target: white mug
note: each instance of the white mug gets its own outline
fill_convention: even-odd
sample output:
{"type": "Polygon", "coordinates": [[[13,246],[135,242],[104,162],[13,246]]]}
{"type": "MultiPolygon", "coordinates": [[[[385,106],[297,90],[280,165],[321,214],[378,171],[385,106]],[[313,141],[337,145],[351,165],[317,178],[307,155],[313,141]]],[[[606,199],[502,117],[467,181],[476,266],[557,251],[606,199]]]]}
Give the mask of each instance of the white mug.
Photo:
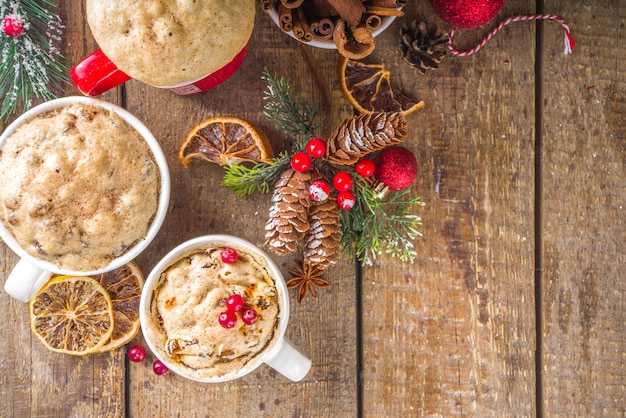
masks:
{"type": "Polygon", "coordinates": [[[228,235],[219,235],[215,234],[197,237],[181,244],[169,252],[152,270],[145,282],[140,302],[140,321],[144,338],[148,346],[157,358],[171,370],[179,375],[195,381],[207,383],[215,383],[233,380],[247,375],[264,363],[292,381],[300,381],[307,375],[311,367],[311,360],[304,356],[285,336],[285,332],[289,319],[289,305],[288,290],[282,274],[276,264],[269,258],[267,254],[251,243],[243,239],[228,235]],[[190,253],[210,244],[216,244],[243,248],[250,253],[262,256],[274,280],[281,303],[281,310],[277,328],[269,345],[242,368],[218,377],[199,377],[186,374],[184,368],[175,363],[165,352],[163,347],[157,347],[156,339],[162,338],[162,335],[156,335],[158,327],[154,322],[150,313],[151,302],[153,298],[154,288],[162,274],[169,267],[190,253]]]}
{"type": "Polygon", "coordinates": [[[116,105],[102,100],[85,97],[71,96],[56,99],[43,103],[31,109],[23,114],[7,127],[0,137],[0,150],[8,137],[19,127],[27,121],[42,113],[77,103],[100,107],[118,114],[144,138],[152,153],[160,173],[160,193],[157,211],[145,237],[124,254],[114,259],[105,268],[89,271],[75,271],[62,268],[50,262],[34,257],[20,246],[2,222],[0,222],[0,238],[21,258],[12,271],[6,281],[4,288],[9,295],[18,300],[26,302],[32,298],[53,274],[61,275],[88,276],[96,275],[116,269],[133,260],[147,247],[157,234],[165,218],[169,204],[170,188],[170,178],[167,162],[158,141],[143,123],[137,118],[126,110],[116,105]]]}

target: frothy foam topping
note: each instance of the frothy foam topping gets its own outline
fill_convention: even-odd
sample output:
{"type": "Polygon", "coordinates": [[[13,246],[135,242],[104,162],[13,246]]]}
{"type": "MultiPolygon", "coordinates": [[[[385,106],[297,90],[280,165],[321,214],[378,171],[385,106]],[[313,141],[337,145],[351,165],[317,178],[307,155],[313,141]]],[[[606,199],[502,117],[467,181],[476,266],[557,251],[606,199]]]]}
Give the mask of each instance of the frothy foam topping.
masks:
{"type": "Polygon", "coordinates": [[[196,250],[180,259],[163,272],[155,285],[150,307],[150,322],[147,326],[148,337],[162,354],[170,359],[182,374],[201,379],[224,376],[235,373],[255,359],[258,355],[274,343],[281,311],[281,297],[266,262],[261,256],[236,246],[221,244],[212,244],[196,250]],[[226,329],[219,324],[218,315],[226,309],[226,301],[232,294],[240,294],[248,306],[256,310],[258,317],[254,324],[248,326],[239,318],[234,328],[226,329]],[[234,264],[225,264],[219,255],[225,246],[235,248],[240,255],[234,264]]]}

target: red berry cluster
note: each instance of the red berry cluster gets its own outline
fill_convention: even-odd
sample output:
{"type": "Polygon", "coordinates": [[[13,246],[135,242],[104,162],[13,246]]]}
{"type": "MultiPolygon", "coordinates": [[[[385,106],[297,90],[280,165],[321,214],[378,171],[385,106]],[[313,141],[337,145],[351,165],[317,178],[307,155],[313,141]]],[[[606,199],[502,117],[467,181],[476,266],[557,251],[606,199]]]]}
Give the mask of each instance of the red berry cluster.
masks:
{"type": "MultiPolygon", "coordinates": [[[[241,317],[244,323],[248,325],[251,325],[255,323],[258,315],[254,309],[246,306],[244,298],[238,294],[233,294],[227,299],[226,304],[227,309],[219,314],[218,319],[221,326],[228,329],[233,328],[236,324],[238,319],[237,312],[241,312],[241,317]]],[[[227,264],[234,264],[238,259],[238,254],[235,249],[227,247],[222,250],[220,255],[223,262],[227,264]]]]}
{"type": "MultiPolygon", "coordinates": [[[[324,156],[326,152],[326,143],[321,138],[311,138],[306,145],[306,152],[298,152],[291,157],[291,166],[295,171],[302,172],[306,172],[311,168],[312,162],[311,158],[320,158],[324,156]]],[[[348,210],[352,208],[356,202],[355,194],[351,192],[353,185],[353,178],[351,173],[345,171],[341,171],[336,174],[333,179],[333,185],[337,192],[337,202],[340,208],[344,210],[348,210]]],[[[326,200],[330,194],[330,186],[325,180],[316,180],[309,186],[309,193],[312,199],[320,202],[326,200]]],[[[373,175],[375,167],[373,162],[369,159],[363,158],[356,164],[355,169],[358,174],[364,177],[369,177],[373,175]]]]}
{"type": "Polygon", "coordinates": [[[258,315],[255,309],[246,306],[244,299],[240,294],[233,294],[227,299],[226,304],[227,309],[221,312],[218,317],[218,320],[221,326],[227,329],[233,328],[236,324],[238,320],[237,312],[241,312],[241,320],[247,325],[251,325],[256,322],[258,315]]]}
{"type": "MultiPolygon", "coordinates": [[[[129,359],[134,362],[142,362],[146,357],[146,351],[144,347],[138,345],[134,345],[129,349],[127,354],[129,359]]],[[[157,375],[164,375],[169,371],[168,367],[164,365],[161,361],[157,359],[153,364],[153,372],[157,375]]]]}

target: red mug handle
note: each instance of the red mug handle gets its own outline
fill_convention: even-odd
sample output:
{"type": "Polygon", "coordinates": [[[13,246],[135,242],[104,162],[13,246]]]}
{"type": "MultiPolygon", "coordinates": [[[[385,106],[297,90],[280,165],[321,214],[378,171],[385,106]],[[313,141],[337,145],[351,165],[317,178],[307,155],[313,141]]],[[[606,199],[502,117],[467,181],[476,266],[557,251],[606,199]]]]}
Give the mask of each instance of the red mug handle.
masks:
{"type": "Polygon", "coordinates": [[[88,96],[96,96],[131,79],[131,77],[119,70],[109,58],[105,56],[100,48],[85,58],[73,67],[70,73],[72,79],[77,88],[84,94],[88,96]]]}

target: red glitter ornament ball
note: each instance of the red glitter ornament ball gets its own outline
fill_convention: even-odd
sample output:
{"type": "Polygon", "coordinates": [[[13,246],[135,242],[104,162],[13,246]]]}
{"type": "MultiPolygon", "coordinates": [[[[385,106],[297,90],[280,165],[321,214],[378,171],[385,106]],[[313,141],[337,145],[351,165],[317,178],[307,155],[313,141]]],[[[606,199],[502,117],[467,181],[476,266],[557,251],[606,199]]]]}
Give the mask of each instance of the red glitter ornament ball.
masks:
{"type": "Polygon", "coordinates": [[[457,28],[475,28],[485,24],[495,18],[504,5],[505,0],[431,0],[433,8],[439,17],[449,24],[457,28]]]}
{"type": "Polygon", "coordinates": [[[418,175],[418,166],[416,158],[414,154],[406,148],[399,146],[392,146],[384,149],[376,156],[374,177],[378,181],[383,183],[391,190],[403,190],[409,188],[418,175]]]}

